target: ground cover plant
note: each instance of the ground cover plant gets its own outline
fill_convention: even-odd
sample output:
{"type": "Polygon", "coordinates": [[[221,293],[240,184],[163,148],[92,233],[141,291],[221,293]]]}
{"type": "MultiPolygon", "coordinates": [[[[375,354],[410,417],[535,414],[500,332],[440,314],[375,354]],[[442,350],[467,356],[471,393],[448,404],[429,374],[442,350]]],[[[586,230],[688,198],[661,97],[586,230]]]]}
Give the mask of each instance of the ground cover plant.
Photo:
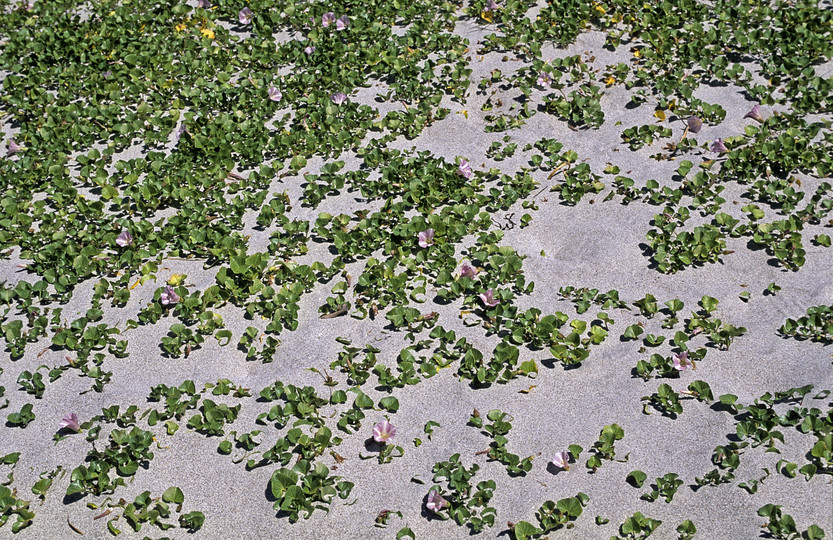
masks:
{"type": "Polygon", "coordinates": [[[278,0],[0,0],[0,111],[6,155],[0,158],[0,415],[0,532],[19,538],[96,537],[467,538],[822,538],[833,532],[833,371],[829,346],[833,338],[833,186],[833,9],[829,2],[491,0],[340,0],[317,2],[278,0]]]}

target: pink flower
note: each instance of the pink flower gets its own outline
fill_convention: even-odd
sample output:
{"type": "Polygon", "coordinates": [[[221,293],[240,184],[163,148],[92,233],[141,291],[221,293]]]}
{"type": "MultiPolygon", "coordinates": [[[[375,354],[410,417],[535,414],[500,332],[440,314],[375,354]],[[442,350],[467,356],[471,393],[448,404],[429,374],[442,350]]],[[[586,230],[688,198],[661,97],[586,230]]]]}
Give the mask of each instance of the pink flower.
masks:
{"type": "Polygon", "coordinates": [[[750,118],[760,123],[764,123],[764,119],[760,112],[759,104],[756,104],[743,118],[750,118]]]}
{"type": "Polygon", "coordinates": [[[472,279],[474,279],[477,273],[476,269],[467,263],[462,263],[459,273],[459,278],[466,277],[472,279]]]}
{"type": "Polygon", "coordinates": [[[538,77],[537,83],[540,87],[547,88],[551,86],[552,79],[551,75],[547,72],[541,72],[538,77]]]}
{"type": "Polygon", "coordinates": [[[338,92],[331,95],[330,98],[333,103],[339,106],[346,102],[347,98],[346,94],[345,94],[341,92],[338,92]]]}
{"type": "Polygon", "coordinates": [[[485,11],[493,11],[499,9],[500,7],[496,2],[495,0],[488,0],[485,7],[485,11]]]}
{"type": "Polygon", "coordinates": [[[124,229],[115,240],[118,245],[122,247],[126,247],[132,245],[134,241],[132,234],[128,230],[124,229]]]}
{"type": "Polygon", "coordinates": [[[687,121],[688,128],[690,132],[696,134],[700,132],[703,124],[701,119],[696,116],[690,116],[687,121]]]}
{"type": "Polygon", "coordinates": [[[435,234],[434,230],[430,228],[424,231],[423,231],[418,234],[418,243],[421,248],[426,248],[433,244],[434,234],[435,234]]]}
{"type": "Polygon", "coordinates": [[[469,162],[461,158],[457,173],[467,179],[471,178],[473,173],[469,162]]]}
{"type": "Polygon", "coordinates": [[[239,23],[246,25],[251,24],[254,15],[251,9],[245,6],[239,13],[239,23]]]}
{"type": "Polygon", "coordinates": [[[388,442],[392,440],[396,433],[396,427],[386,420],[382,420],[373,427],[373,437],[376,442],[388,444],[388,442]]]}
{"type": "Polygon", "coordinates": [[[268,90],[268,95],[270,100],[274,102],[279,102],[282,98],[282,94],[280,90],[276,87],[270,87],[268,90]]]}
{"type": "Polygon", "coordinates": [[[307,46],[304,50],[304,52],[308,55],[312,54],[316,49],[316,47],[312,46],[307,46]]]}
{"type": "Polygon", "coordinates": [[[332,12],[326,12],[322,17],[322,26],[326,28],[336,20],[335,14],[332,12]]]}
{"type": "Polygon", "coordinates": [[[203,8],[210,8],[211,6],[209,0],[198,0],[198,7],[203,8]]]}
{"type": "Polygon", "coordinates": [[[64,429],[70,430],[77,433],[81,430],[81,428],[78,417],[76,413],[67,413],[64,417],[59,424],[59,430],[64,429]]]}
{"type": "Polygon", "coordinates": [[[715,153],[723,153],[728,152],[728,148],[725,145],[721,138],[718,138],[713,141],[710,150],[715,153]]]}
{"type": "Polygon", "coordinates": [[[484,293],[480,293],[479,297],[484,304],[489,307],[495,307],[500,303],[498,299],[494,298],[494,289],[489,289],[484,293]]]}
{"type": "Polygon", "coordinates": [[[22,149],[14,140],[10,138],[8,141],[7,146],[7,156],[10,156],[15,154],[21,151],[22,149]]]}
{"type": "Polygon", "coordinates": [[[175,292],[174,288],[170,285],[166,285],[165,290],[160,294],[160,300],[162,305],[168,305],[175,304],[181,301],[181,297],[175,292]]]}
{"type": "Polygon", "coordinates": [[[688,358],[688,351],[684,351],[680,353],[673,356],[673,364],[675,368],[679,371],[683,371],[695,368],[695,363],[688,358]]]}
{"type": "Polygon", "coordinates": [[[349,20],[347,15],[343,15],[343,16],[336,20],[336,30],[339,31],[344,30],[348,27],[349,23],[349,20]]]}
{"type": "Polygon", "coordinates": [[[561,469],[565,470],[569,470],[569,454],[565,451],[558,451],[555,455],[552,461],[553,465],[561,469]]]}
{"type": "Polygon", "coordinates": [[[429,492],[426,504],[427,509],[435,513],[439,513],[449,502],[443,498],[436,489],[433,489],[429,492]]]}

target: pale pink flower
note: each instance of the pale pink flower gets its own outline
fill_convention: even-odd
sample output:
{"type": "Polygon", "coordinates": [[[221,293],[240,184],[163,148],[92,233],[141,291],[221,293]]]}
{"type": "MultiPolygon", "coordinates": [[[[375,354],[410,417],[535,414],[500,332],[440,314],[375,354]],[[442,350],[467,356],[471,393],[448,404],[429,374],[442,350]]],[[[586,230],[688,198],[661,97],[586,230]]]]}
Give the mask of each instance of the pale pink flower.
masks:
{"type": "Polygon", "coordinates": [[[561,469],[565,470],[569,470],[569,456],[568,452],[564,451],[558,451],[555,455],[552,461],[553,465],[561,469]]]}
{"type": "Polygon", "coordinates": [[[390,423],[386,420],[382,420],[373,427],[373,437],[376,442],[388,444],[392,440],[396,433],[396,429],[394,425],[390,423]]]}
{"type": "Polygon", "coordinates": [[[183,134],[187,134],[190,135],[190,131],[188,130],[186,125],[183,123],[177,131],[175,135],[175,138],[178,144],[183,134]]]}
{"type": "Polygon", "coordinates": [[[429,492],[426,504],[427,509],[435,513],[439,513],[449,502],[443,498],[435,488],[429,492]]]}
{"type": "Polygon", "coordinates": [[[209,0],[198,0],[198,7],[203,8],[210,8],[211,6],[211,2],[210,4],[209,0]]]}
{"type": "Polygon", "coordinates": [[[757,103],[743,118],[750,118],[760,123],[764,123],[764,119],[760,112],[760,107],[757,103]]]}
{"type": "Polygon", "coordinates": [[[495,0],[488,0],[486,4],[485,9],[487,11],[493,11],[499,9],[500,7],[496,2],[495,0]]]}
{"type": "Polygon", "coordinates": [[[160,296],[160,300],[162,305],[168,305],[175,304],[181,301],[181,297],[176,293],[174,288],[170,285],[166,285],[164,290],[160,296]]]}
{"type": "Polygon", "coordinates": [[[426,248],[433,245],[434,235],[435,234],[434,230],[430,228],[426,230],[418,233],[418,245],[423,248],[426,248]]]}
{"type": "Polygon", "coordinates": [[[273,101],[273,102],[277,102],[281,100],[282,98],[282,93],[278,88],[273,86],[268,89],[268,93],[269,99],[273,101]]]}
{"type": "Polygon", "coordinates": [[[551,86],[552,78],[550,74],[544,71],[540,73],[537,79],[537,85],[544,88],[548,88],[551,86]]]}
{"type": "Polygon", "coordinates": [[[349,23],[349,19],[347,15],[343,15],[343,16],[336,20],[336,30],[339,31],[344,30],[348,27],[349,23]]]}
{"type": "Polygon", "coordinates": [[[132,245],[134,241],[132,234],[128,230],[124,229],[118,236],[115,240],[118,246],[125,247],[132,245]]]}
{"type": "Polygon", "coordinates": [[[246,25],[251,24],[254,15],[251,9],[245,6],[239,13],[239,23],[246,25]]]}
{"type": "Polygon", "coordinates": [[[462,263],[459,273],[459,278],[466,277],[472,279],[474,279],[477,273],[476,269],[467,263],[462,263]]]}
{"type": "Polygon", "coordinates": [[[469,162],[461,158],[457,173],[467,179],[471,178],[473,173],[469,162]]]}
{"type": "Polygon", "coordinates": [[[716,138],[713,142],[710,148],[711,151],[715,153],[723,153],[728,152],[728,149],[721,138],[716,138]]]}
{"type": "Polygon", "coordinates": [[[307,46],[304,50],[304,52],[308,55],[312,54],[316,49],[316,47],[312,46],[307,46]]]}
{"type": "Polygon", "coordinates": [[[695,116],[690,116],[687,121],[689,131],[695,134],[699,133],[701,130],[703,125],[702,121],[699,117],[695,116]]]}
{"type": "Polygon", "coordinates": [[[70,430],[77,433],[81,430],[81,428],[78,417],[76,413],[67,413],[64,417],[59,424],[59,430],[64,429],[70,430]]]}
{"type": "Polygon", "coordinates": [[[10,138],[8,141],[7,146],[7,156],[10,156],[15,154],[21,151],[22,149],[14,140],[10,138]]]}
{"type": "Polygon", "coordinates": [[[680,353],[673,356],[673,364],[675,368],[679,371],[683,371],[695,368],[695,364],[692,360],[688,358],[688,351],[684,351],[680,353]]]}
{"type": "Polygon", "coordinates": [[[335,14],[332,12],[326,12],[322,17],[322,26],[326,28],[336,20],[335,14]]]}
{"type": "Polygon", "coordinates": [[[494,289],[489,289],[484,293],[480,293],[479,297],[484,304],[489,307],[495,307],[500,303],[499,300],[494,297],[494,289]]]}
{"type": "Polygon", "coordinates": [[[331,95],[330,98],[333,103],[339,106],[346,102],[347,98],[346,94],[345,94],[341,92],[338,92],[331,95]]]}

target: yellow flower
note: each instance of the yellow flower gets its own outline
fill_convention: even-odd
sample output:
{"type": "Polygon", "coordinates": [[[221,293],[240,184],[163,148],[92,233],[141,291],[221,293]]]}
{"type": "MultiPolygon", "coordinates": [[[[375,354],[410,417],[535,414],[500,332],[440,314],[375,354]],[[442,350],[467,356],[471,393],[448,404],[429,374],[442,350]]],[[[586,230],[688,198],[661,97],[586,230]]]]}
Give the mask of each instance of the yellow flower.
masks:
{"type": "Polygon", "coordinates": [[[186,29],[186,25],[184,23],[180,23],[176,25],[175,28],[178,32],[184,31],[186,29]]]}
{"type": "Polygon", "coordinates": [[[215,35],[213,31],[210,29],[205,28],[201,30],[201,34],[209,39],[215,39],[215,35]]]}

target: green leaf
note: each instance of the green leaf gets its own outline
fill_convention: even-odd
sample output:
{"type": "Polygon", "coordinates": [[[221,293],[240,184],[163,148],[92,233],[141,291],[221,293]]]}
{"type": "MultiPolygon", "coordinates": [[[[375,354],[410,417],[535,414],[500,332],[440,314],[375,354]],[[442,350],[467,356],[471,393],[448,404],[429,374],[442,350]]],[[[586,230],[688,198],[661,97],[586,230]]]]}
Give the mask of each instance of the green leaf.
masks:
{"type": "Polygon", "coordinates": [[[526,540],[544,533],[544,531],[525,521],[520,521],[515,524],[513,531],[516,540],[526,540]]]}
{"type": "Polygon", "coordinates": [[[297,171],[306,166],[308,161],[302,156],[298,155],[293,158],[290,163],[290,169],[297,171]]]}
{"type": "Polygon", "coordinates": [[[379,401],[379,406],[384,409],[394,414],[399,408],[399,403],[398,399],[392,396],[387,397],[383,398],[379,401]]]}
{"type": "Polygon", "coordinates": [[[637,339],[639,335],[641,335],[644,331],[642,327],[638,324],[634,324],[627,327],[624,332],[622,336],[622,340],[632,340],[637,339]]]}
{"type": "Polygon", "coordinates": [[[628,474],[626,478],[626,482],[636,488],[641,488],[647,478],[647,474],[642,471],[638,470],[634,470],[628,474]]]}
{"type": "Polygon", "coordinates": [[[164,502],[176,504],[182,504],[185,498],[182,490],[178,487],[169,487],[163,494],[162,498],[164,502]]]}
{"type": "Polygon", "coordinates": [[[556,505],[556,508],[562,512],[573,518],[580,516],[583,511],[583,507],[579,499],[575,497],[570,497],[559,500],[556,505]]]}

